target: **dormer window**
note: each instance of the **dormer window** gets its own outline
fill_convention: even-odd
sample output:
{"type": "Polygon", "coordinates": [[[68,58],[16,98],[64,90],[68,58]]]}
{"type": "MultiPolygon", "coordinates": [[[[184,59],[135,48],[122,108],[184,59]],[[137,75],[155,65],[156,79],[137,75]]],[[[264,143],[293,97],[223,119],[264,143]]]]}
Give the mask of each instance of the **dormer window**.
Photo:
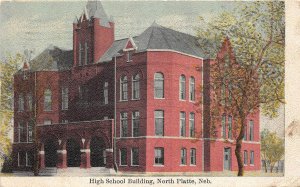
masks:
{"type": "Polygon", "coordinates": [[[127,51],[127,62],[131,62],[132,60],[132,55],[133,51],[127,51]]]}
{"type": "Polygon", "coordinates": [[[132,56],[134,52],[137,48],[137,46],[136,46],[132,37],[129,37],[127,42],[126,43],[126,44],[123,49],[123,50],[127,57],[127,62],[131,62],[132,60],[132,56]]]}

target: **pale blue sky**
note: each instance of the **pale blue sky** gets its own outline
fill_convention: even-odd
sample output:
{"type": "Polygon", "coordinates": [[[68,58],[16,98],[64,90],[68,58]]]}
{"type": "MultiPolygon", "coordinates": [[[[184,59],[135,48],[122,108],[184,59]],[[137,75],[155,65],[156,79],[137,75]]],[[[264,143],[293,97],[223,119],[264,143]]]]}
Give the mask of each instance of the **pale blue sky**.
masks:
{"type": "MultiPolygon", "coordinates": [[[[15,53],[21,52],[26,48],[35,50],[35,56],[51,44],[63,48],[68,49],[72,49],[72,23],[76,15],[80,16],[87,1],[70,1],[62,2],[36,1],[34,2],[2,2],[0,6],[0,58],[3,58],[7,52],[15,53]]],[[[103,1],[102,3],[106,12],[109,16],[113,16],[116,26],[115,33],[116,39],[138,35],[149,26],[154,20],[161,25],[194,35],[195,33],[195,27],[199,26],[198,16],[202,16],[207,19],[225,9],[230,10],[237,4],[234,2],[223,2],[167,1],[103,1]]]]}

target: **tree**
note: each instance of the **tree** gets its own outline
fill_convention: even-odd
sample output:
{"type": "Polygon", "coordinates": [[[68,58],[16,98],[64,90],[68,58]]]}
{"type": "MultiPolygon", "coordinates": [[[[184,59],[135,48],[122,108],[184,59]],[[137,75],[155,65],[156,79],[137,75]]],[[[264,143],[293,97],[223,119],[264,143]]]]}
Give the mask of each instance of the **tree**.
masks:
{"type": "Polygon", "coordinates": [[[11,144],[11,140],[9,136],[9,133],[12,127],[13,111],[13,77],[14,73],[16,73],[20,64],[22,60],[22,55],[21,55],[17,53],[15,56],[11,55],[9,55],[2,61],[0,61],[0,150],[1,154],[0,156],[4,158],[10,156],[11,144]]]}
{"type": "MultiPolygon", "coordinates": [[[[238,176],[243,176],[244,172],[243,163],[241,154],[242,140],[244,136],[244,129],[246,125],[246,119],[249,115],[260,111],[264,114],[274,118],[277,114],[277,110],[280,104],[284,103],[284,64],[285,32],[284,9],[284,2],[276,1],[272,2],[244,2],[239,4],[233,12],[222,12],[207,23],[204,19],[200,19],[201,25],[196,32],[199,39],[199,44],[204,53],[211,57],[215,57],[214,62],[210,66],[210,72],[211,80],[209,86],[213,94],[211,98],[211,107],[213,110],[210,115],[213,121],[218,121],[221,112],[226,112],[233,116],[236,122],[233,128],[235,132],[235,153],[238,164],[238,176]],[[223,54],[219,53],[220,47],[227,47],[227,53],[223,54]]],[[[215,129],[215,123],[211,123],[211,129],[215,129]]]]}
{"type": "Polygon", "coordinates": [[[267,166],[266,162],[268,162],[270,166],[270,169],[271,173],[272,173],[274,166],[283,156],[284,154],[284,143],[283,139],[279,138],[275,132],[271,132],[265,129],[264,130],[261,134],[261,153],[262,157],[265,161],[265,170],[267,173],[267,166]]]}

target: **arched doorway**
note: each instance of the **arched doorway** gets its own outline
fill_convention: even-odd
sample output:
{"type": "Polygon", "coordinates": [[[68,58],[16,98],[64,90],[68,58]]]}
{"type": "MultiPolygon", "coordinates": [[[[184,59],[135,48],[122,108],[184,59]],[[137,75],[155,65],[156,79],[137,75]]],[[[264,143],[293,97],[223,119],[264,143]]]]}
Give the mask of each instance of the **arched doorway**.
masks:
{"type": "Polygon", "coordinates": [[[91,167],[105,167],[106,163],[105,146],[104,140],[102,138],[98,137],[93,137],[91,140],[90,144],[91,158],[91,167]]]}
{"type": "Polygon", "coordinates": [[[79,142],[78,142],[73,139],[69,139],[68,138],[66,147],[67,153],[67,166],[70,167],[79,167],[80,165],[81,160],[80,151],[80,146],[79,142]]]}
{"type": "Polygon", "coordinates": [[[48,167],[56,167],[57,159],[57,142],[53,139],[50,139],[46,140],[46,141],[44,145],[45,157],[45,166],[48,167]]]}

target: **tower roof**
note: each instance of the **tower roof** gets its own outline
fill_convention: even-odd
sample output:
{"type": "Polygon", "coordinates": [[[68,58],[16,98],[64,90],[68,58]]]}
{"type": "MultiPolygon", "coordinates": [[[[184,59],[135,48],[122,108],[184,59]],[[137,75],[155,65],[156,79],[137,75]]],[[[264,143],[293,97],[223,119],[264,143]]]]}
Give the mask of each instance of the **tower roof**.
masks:
{"type": "Polygon", "coordinates": [[[109,23],[110,21],[103,7],[101,2],[98,0],[88,0],[88,1],[85,8],[85,12],[87,19],[89,19],[93,17],[95,18],[99,18],[100,20],[100,24],[101,26],[110,27],[109,23]]]}

